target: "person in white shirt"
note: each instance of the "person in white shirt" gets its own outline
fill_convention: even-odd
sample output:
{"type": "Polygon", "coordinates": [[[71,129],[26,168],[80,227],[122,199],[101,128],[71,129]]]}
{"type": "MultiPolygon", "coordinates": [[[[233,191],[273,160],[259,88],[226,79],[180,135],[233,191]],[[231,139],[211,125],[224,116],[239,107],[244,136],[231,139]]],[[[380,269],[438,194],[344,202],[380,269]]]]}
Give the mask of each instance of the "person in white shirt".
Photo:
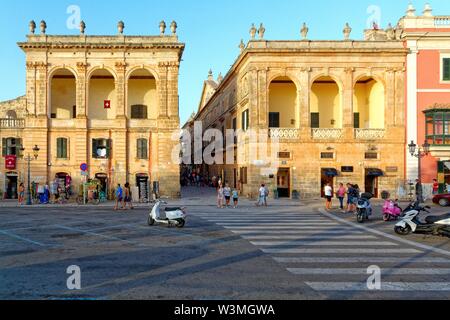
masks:
{"type": "Polygon", "coordinates": [[[259,190],[259,199],[257,205],[258,206],[267,206],[267,202],[266,198],[267,196],[267,192],[266,188],[264,184],[262,184],[259,190]]]}
{"type": "Polygon", "coordinates": [[[333,188],[332,188],[330,183],[329,183],[325,186],[324,190],[326,201],[326,210],[331,210],[332,206],[333,188]]]}

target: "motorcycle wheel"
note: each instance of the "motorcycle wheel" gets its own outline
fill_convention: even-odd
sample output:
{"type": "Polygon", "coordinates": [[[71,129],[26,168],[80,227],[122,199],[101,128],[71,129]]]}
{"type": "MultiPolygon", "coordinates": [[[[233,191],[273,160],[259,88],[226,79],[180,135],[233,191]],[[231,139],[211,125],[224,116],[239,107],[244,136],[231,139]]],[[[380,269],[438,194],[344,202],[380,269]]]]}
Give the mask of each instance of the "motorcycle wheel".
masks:
{"type": "Polygon", "coordinates": [[[178,219],[180,220],[176,220],[178,221],[177,228],[183,228],[185,225],[185,220],[183,219],[178,219]]]}
{"type": "Polygon", "coordinates": [[[148,219],[148,224],[149,226],[153,226],[155,223],[155,221],[150,215],[148,219]]]}
{"type": "Polygon", "coordinates": [[[358,213],[357,216],[357,220],[359,223],[363,223],[364,222],[364,218],[365,218],[363,213],[358,213]]]}
{"type": "Polygon", "coordinates": [[[383,220],[386,222],[390,221],[390,215],[388,214],[384,214],[383,216],[383,220]]]}
{"type": "Polygon", "coordinates": [[[395,228],[395,232],[399,235],[404,236],[409,235],[412,231],[410,226],[408,225],[407,224],[406,228],[401,227],[397,226],[395,228]]]}

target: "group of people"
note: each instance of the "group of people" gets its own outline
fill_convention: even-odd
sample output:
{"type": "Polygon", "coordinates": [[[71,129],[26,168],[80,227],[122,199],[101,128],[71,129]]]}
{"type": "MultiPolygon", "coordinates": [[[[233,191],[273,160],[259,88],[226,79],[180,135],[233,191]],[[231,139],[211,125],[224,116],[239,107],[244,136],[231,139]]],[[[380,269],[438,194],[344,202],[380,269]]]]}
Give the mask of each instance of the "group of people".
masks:
{"type": "Polygon", "coordinates": [[[239,199],[239,191],[236,189],[232,189],[227,182],[224,187],[221,181],[219,181],[219,184],[217,190],[217,207],[221,209],[226,208],[230,208],[231,206],[235,209],[238,207],[239,199]],[[233,201],[233,205],[232,205],[231,204],[231,200],[233,201]]]}
{"type": "Polygon", "coordinates": [[[132,197],[131,188],[129,183],[126,183],[124,187],[122,187],[119,183],[115,191],[115,204],[114,209],[115,211],[119,210],[119,206],[120,206],[120,210],[127,210],[128,206],[130,209],[134,209],[132,202],[132,197]]]}
{"type": "Polygon", "coordinates": [[[355,213],[356,209],[357,202],[361,192],[359,187],[357,184],[353,185],[354,184],[348,183],[345,187],[343,183],[340,183],[338,187],[335,192],[331,184],[332,183],[327,183],[324,188],[324,192],[326,200],[326,210],[328,211],[332,210],[332,200],[335,194],[339,202],[340,206],[340,210],[345,213],[355,213]],[[345,202],[345,196],[347,199],[346,206],[344,206],[345,202]]]}

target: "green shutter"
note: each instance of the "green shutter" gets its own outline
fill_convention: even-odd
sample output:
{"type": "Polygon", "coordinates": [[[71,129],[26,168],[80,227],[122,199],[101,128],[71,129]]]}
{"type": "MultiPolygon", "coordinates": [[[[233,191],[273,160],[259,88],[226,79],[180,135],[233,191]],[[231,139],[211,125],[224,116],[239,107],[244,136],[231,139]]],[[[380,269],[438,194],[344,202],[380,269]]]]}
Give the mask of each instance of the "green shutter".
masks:
{"type": "Polygon", "coordinates": [[[358,113],[354,113],[354,127],[355,129],[359,129],[360,127],[360,114],[358,113]]]}
{"type": "Polygon", "coordinates": [[[64,138],[60,140],[62,140],[62,158],[64,158],[64,159],[68,158],[67,153],[67,145],[68,139],[64,138]]]}
{"type": "Polygon", "coordinates": [[[107,142],[107,151],[106,155],[107,153],[106,158],[109,159],[110,159],[111,153],[112,144],[112,140],[110,139],[108,139],[107,142]]]}
{"type": "Polygon", "coordinates": [[[319,128],[320,126],[320,114],[318,113],[311,113],[311,128],[319,128]]]}
{"type": "Polygon", "coordinates": [[[7,140],[6,138],[2,138],[2,155],[3,157],[6,156],[7,150],[7,140]]]}
{"type": "Polygon", "coordinates": [[[450,81],[450,58],[444,58],[443,61],[443,80],[448,81],[450,81]]]}

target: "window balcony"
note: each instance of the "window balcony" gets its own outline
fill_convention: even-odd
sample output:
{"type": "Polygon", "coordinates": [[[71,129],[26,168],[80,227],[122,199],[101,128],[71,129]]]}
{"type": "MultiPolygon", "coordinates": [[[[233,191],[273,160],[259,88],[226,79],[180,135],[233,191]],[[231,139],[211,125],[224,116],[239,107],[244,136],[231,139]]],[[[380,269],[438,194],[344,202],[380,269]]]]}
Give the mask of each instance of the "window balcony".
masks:
{"type": "Polygon", "coordinates": [[[342,139],[343,137],[343,129],[329,129],[315,128],[313,129],[312,130],[312,138],[316,140],[335,140],[342,139]]]}
{"type": "Polygon", "coordinates": [[[269,136],[271,139],[290,140],[298,140],[300,137],[300,130],[295,128],[269,128],[269,136]]]}
{"type": "Polygon", "coordinates": [[[383,139],[385,136],[385,130],[383,129],[355,129],[355,138],[359,140],[376,140],[383,139]]]}
{"type": "Polygon", "coordinates": [[[3,129],[24,129],[25,127],[25,119],[0,119],[0,128],[3,129]]]}

